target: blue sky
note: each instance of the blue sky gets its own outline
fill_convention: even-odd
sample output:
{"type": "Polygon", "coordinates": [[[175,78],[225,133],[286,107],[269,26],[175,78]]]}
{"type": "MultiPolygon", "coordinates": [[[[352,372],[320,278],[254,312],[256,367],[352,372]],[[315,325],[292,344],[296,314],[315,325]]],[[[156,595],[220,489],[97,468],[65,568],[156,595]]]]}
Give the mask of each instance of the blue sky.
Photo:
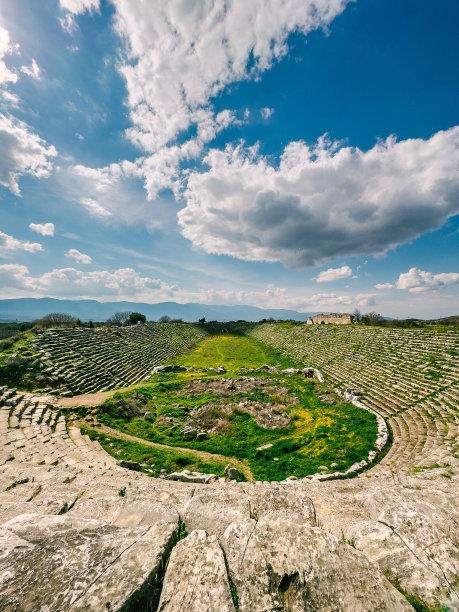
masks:
{"type": "Polygon", "coordinates": [[[51,297],[158,302],[169,301],[252,305],[310,311],[377,311],[391,317],[432,317],[459,313],[458,45],[459,6],[456,0],[254,0],[248,2],[103,0],[1,0],[0,15],[0,297],[51,297]]]}

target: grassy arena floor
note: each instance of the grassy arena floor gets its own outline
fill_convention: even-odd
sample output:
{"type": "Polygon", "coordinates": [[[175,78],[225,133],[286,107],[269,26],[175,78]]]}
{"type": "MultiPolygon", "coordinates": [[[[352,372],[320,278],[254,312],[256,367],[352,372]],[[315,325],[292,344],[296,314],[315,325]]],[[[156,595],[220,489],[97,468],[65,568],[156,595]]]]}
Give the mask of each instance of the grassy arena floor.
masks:
{"type": "MultiPolygon", "coordinates": [[[[224,397],[213,392],[211,383],[209,391],[194,392],[190,382],[198,380],[204,383],[220,378],[237,378],[239,367],[257,367],[265,363],[282,367],[308,364],[293,364],[277,356],[261,343],[245,336],[220,335],[208,338],[192,351],[177,358],[172,363],[202,368],[225,366],[227,373],[220,375],[213,373],[193,373],[159,374],[150,381],[131,390],[118,392],[100,407],[98,418],[101,423],[142,439],[175,447],[183,447],[234,458],[247,463],[256,480],[281,480],[291,475],[302,477],[318,471],[325,465],[331,471],[344,470],[356,461],[366,458],[375,441],[377,432],[376,417],[335,396],[335,403],[330,405],[320,400],[318,396],[334,394],[326,385],[308,381],[301,375],[292,376],[264,374],[249,375],[265,380],[264,384],[247,392],[235,391],[232,395],[224,397]],[[228,402],[234,407],[223,426],[203,440],[186,440],[180,432],[193,409],[211,406],[217,419],[228,402]],[[281,408],[290,418],[289,425],[280,429],[268,429],[257,424],[252,415],[237,408],[239,402],[281,404],[281,408]],[[276,393],[280,386],[287,389],[287,395],[280,399],[276,393]],[[294,405],[285,405],[286,396],[300,400],[294,405]],[[272,443],[272,448],[259,452],[255,448],[272,443]],[[145,410],[150,412],[151,420],[142,419],[145,410]],[[139,406],[139,395],[143,397],[139,406]]],[[[111,441],[112,447],[105,443],[105,449],[120,451],[120,444],[111,441]]],[[[128,458],[129,448],[124,444],[122,450],[123,458],[128,458]]],[[[148,449],[140,449],[144,461],[148,461],[148,449]]],[[[221,460],[214,465],[215,472],[221,473],[221,460]]],[[[163,464],[156,451],[155,465],[163,464]]],[[[178,465],[175,456],[172,463],[178,465]]]]}

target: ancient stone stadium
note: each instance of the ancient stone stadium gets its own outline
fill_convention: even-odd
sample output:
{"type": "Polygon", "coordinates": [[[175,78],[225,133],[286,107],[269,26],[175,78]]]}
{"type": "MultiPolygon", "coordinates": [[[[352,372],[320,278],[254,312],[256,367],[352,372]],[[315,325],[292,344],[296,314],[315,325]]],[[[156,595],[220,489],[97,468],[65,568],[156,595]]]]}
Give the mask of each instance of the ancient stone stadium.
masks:
{"type": "Polygon", "coordinates": [[[382,612],[459,610],[459,438],[458,332],[434,329],[394,329],[353,325],[315,325],[272,322],[211,331],[204,325],[176,323],[141,324],[128,327],[68,327],[26,332],[0,348],[0,467],[1,565],[0,611],[167,611],[264,612],[271,611],[382,612]]]}

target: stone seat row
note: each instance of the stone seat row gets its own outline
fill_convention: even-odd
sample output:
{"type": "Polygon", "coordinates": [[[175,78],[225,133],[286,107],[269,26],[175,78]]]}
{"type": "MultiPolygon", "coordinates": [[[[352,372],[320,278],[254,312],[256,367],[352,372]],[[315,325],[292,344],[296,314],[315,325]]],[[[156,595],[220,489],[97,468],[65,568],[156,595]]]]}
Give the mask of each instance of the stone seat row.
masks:
{"type": "MultiPolygon", "coordinates": [[[[427,349],[416,353],[416,349],[406,350],[414,334],[405,335],[401,329],[392,334],[392,330],[342,329],[308,330],[297,327],[287,333],[271,324],[256,333],[258,338],[298,361],[308,361],[321,370],[330,383],[342,391],[346,386],[357,386],[365,391],[364,402],[387,419],[393,433],[394,443],[389,452],[373,470],[380,473],[394,468],[408,470],[414,466],[441,459],[447,463],[458,451],[458,428],[457,399],[459,395],[453,360],[457,336],[450,333],[445,341],[445,334],[438,337],[430,333],[427,349]],[[425,355],[430,355],[435,351],[447,361],[448,373],[425,359],[425,355]],[[399,345],[403,358],[394,355],[387,350],[388,343],[399,345]],[[362,350],[362,338],[372,336],[372,342],[368,350],[362,350]],[[441,377],[438,381],[430,379],[426,373],[431,369],[438,371],[441,377]],[[419,369],[418,360],[426,364],[424,369],[419,369]],[[446,407],[444,397],[445,392],[450,401],[446,407]],[[359,353],[352,346],[359,347],[359,353]]],[[[420,345],[420,340],[413,344],[420,345]]]]}
{"type": "Polygon", "coordinates": [[[154,366],[179,352],[202,336],[201,332],[188,326],[171,334],[150,325],[124,329],[120,331],[121,338],[106,330],[63,330],[58,333],[43,332],[35,341],[35,346],[41,348],[51,365],[50,373],[58,376],[72,393],[84,393],[136,383],[145,378],[154,366]],[[69,369],[68,365],[73,362],[73,366],[69,369]]]}

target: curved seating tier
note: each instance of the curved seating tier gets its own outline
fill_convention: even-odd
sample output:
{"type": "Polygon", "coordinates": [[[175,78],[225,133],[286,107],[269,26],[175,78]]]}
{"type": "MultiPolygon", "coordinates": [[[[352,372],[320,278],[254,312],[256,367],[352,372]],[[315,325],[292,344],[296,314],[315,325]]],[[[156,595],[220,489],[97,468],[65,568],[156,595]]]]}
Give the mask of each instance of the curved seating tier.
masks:
{"type": "Polygon", "coordinates": [[[182,324],[161,324],[147,323],[126,327],[120,327],[53,329],[39,332],[33,342],[34,358],[40,361],[43,373],[57,384],[63,393],[72,394],[88,393],[132,384],[141,381],[150,374],[153,367],[170,359],[182,352],[203,338],[205,334],[195,326],[182,324]]]}
{"type": "Polygon", "coordinates": [[[375,475],[454,463],[459,455],[459,366],[457,358],[459,351],[459,334],[453,331],[417,330],[340,326],[318,326],[274,324],[265,324],[254,329],[253,336],[299,363],[313,366],[322,371],[328,384],[342,391],[347,387],[360,387],[364,392],[364,402],[386,419],[392,431],[393,443],[388,453],[370,472],[375,475]]]}

